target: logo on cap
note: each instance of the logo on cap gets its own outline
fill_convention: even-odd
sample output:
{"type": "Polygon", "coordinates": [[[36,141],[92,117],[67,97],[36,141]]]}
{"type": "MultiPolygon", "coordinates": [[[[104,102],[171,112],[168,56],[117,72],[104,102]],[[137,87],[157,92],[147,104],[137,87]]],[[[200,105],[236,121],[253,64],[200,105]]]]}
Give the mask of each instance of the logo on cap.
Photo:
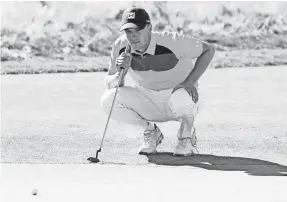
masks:
{"type": "Polygon", "coordinates": [[[135,19],[135,13],[133,12],[129,13],[128,14],[128,19],[135,19]]]}

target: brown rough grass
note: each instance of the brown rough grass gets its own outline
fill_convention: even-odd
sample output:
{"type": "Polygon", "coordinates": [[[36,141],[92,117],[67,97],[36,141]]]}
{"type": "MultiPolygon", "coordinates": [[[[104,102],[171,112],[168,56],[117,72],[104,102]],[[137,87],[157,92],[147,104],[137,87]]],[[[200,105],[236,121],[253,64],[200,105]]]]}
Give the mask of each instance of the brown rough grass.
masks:
{"type": "MultiPolygon", "coordinates": [[[[121,34],[119,30],[122,12],[127,7],[136,3],[128,2],[114,2],[111,8],[110,3],[98,2],[68,2],[19,2],[5,2],[3,5],[3,15],[1,31],[1,61],[17,61],[28,60],[36,58],[57,59],[67,60],[71,57],[84,57],[89,58],[109,55],[112,42],[121,34]]],[[[287,27],[286,14],[287,4],[283,2],[250,3],[236,2],[151,2],[141,5],[150,13],[152,20],[154,31],[172,31],[193,36],[212,43],[220,51],[257,49],[255,50],[268,49],[287,49],[287,27]]],[[[284,63],[283,60],[278,63],[284,63]]]]}

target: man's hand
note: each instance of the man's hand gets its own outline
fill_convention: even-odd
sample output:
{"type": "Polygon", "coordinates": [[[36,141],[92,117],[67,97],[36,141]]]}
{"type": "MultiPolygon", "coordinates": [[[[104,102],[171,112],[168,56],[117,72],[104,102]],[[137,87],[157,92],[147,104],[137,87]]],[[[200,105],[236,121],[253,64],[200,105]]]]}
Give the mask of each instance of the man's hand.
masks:
{"type": "Polygon", "coordinates": [[[172,93],[181,88],[184,88],[192,98],[195,104],[196,102],[197,104],[198,98],[198,93],[197,88],[191,83],[183,82],[179,84],[173,89],[172,93]]]}
{"type": "Polygon", "coordinates": [[[122,52],[120,56],[117,58],[116,63],[116,67],[119,73],[122,69],[124,72],[123,71],[124,77],[128,71],[128,70],[131,65],[131,58],[132,58],[130,53],[128,53],[122,52]]]}

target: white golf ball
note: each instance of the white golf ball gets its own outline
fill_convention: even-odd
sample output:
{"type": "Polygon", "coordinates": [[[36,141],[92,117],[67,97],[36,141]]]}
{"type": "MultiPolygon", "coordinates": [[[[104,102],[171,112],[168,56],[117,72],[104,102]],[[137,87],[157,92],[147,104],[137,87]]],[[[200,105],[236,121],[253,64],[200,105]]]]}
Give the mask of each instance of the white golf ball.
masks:
{"type": "Polygon", "coordinates": [[[33,189],[32,191],[32,195],[37,195],[38,194],[38,190],[37,189],[33,189]]]}

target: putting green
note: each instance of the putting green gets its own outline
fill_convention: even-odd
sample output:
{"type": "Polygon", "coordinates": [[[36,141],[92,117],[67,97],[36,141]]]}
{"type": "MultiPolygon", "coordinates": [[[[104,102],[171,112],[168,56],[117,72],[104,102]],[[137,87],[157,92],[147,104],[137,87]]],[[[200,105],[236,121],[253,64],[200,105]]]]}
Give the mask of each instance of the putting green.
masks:
{"type": "MultiPolygon", "coordinates": [[[[203,97],[201,110],[196,123],[200,155],[186,158],[176,158],[171,155],[176,142],[176,132],[179,125],[175,122],[158,124],[166,137],[159,147],[159,154],[150,157],[137,155],[137,150],[140,143],[140,133],[138,129],[111,121],[102,150],[99,156],[101,162],[107,164],[142,165],[161,165],[199,167],[207,170],[242,171],[252,175],[281,175],[286,170],[287,160],[287,129],[286,125],[287,115],[287,67],[281,67],[263,68],[211,69],[202,77],[200,90],[203,97]]],[[[71,164],[88,163],[85,159],[96,154],[102,135],[107,117],[99,106],[100,98],[105,89],[104,82],[104,73],[80,73],[76,74],[9,75],[2,75],[2,147],[2,163],[28,163],[71,164]]]]}

